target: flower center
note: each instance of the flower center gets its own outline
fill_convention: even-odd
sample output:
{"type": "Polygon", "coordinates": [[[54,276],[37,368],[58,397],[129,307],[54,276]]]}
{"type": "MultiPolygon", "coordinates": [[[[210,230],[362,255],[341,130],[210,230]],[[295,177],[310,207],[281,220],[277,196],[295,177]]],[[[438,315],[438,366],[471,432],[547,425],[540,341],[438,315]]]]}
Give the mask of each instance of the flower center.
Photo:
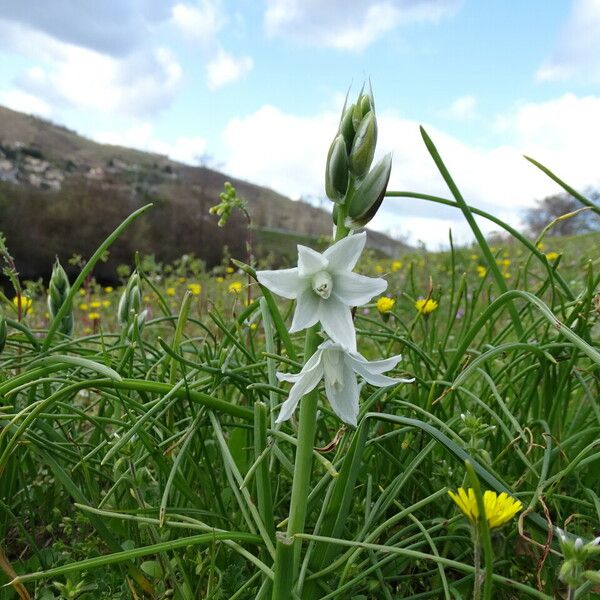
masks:
{"type": "Polygon", "coordinates": [[[324,299],[328,299],[331,293],[333,285],[332,276],[326,271],[320,271],[313,276],[312,281],[312,288],[314,292],[324,299]]]}
{"type": "Polygon", "coordinates": [[[344,384],[343,377],[343,357],[339,350],[335,349],[329,349],[323,352],[323,363],[326,382],[338,391],[342,389],[344,384]]]}

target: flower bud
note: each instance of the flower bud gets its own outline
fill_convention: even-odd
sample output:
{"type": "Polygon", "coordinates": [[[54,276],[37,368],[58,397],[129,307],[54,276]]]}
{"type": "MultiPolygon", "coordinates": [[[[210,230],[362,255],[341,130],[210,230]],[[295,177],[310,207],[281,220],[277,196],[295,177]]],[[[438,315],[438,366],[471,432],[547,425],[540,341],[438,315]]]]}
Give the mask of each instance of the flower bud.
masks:
{"type": "Polygon", "coordinates": [[[339,131],[343,136],[346,143],[346,150],[348,154],[350,153],[356,132],[356,130],[353,124],[353,115],[354,105],[349,106],[344,113],[344,114],[340,123],[339,131]]]}
{"type": "Polygon", "coordinates": [[[6,344],[7,336],[7,326],[6,319],[4,314],[0,314],[0,353],[3,351],[6,344]]]}
{"type": "Polygon", "coordinates": [[[377,125],[375,116],[373,112],[369,112],[364,118],[357,129],[356,133],[349,156],[350,170],[355,177],[359,179],[365,176],[371,165],[374,156],[377,139],[377,125]]]}
{"type": "Polygon", "coordinates": [[[348,208],[346,226],[354,229],[365,225],[374,217],[384,198],[391,172],[391,163],[392,159],[391,154],[386,154],[365,177],[359,185],[351,199],[348,208]]]}
{"type": "MultiPolygon", "coordinates": [[[[53,267],[48,289],[48,294],[47,303],[50,316],[54,320],[67,297],[70,291],[70,285],[67,274],[57,258],[53,267]]],[[[72,334],[74,321],[71,307],[69,307],[68,312],[63,318],[59,326],[59,331],[67,336],[72,334]]]]}
{"type": "Polygon", "coordinates": [[[345,140],[342,134],[338,134],[334,140],[329,150],[326,166],[325,185],[326,193],[329,198],[334,201],[339,201],[343,199],[346,193],[348,186],[349,175],[348,170],[348,160],[345,140]]]}
{"type": "Polygon", "coordinates": [[[141,306],[142,300],[140,279],[138,274],[135,272],[130,276],[125,289],[121,296],[119,302],[117,315],[119,324],[123,325],[129,322],[131,312],[138,314],[141,306]]]}

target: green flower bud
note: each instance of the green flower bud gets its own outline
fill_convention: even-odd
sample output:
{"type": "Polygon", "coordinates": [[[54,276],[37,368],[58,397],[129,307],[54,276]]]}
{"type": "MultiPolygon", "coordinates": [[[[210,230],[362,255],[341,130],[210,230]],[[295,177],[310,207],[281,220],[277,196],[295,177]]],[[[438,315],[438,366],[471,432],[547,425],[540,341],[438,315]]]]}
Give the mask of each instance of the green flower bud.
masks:
{"type": "Polygon", "coordinates": [[[364,118],[368,113],[372,111],[372,102],[371,97],[367,94],[362,93],[362,89],[361,92],[356,103],[353,107],[352,118],[353,125],[356,131],[360,125],[360,124],[364,118]]]}
{"type": "Polygon", "coordinates": [[[7,336],[7,326],[6,319],[4,314],[0,314],[0,354],[4,349],[6,344],[7,336]]]}
{"type": "Polygon", "coordinates": [[[357,130],[349,157],[350,166],[350,170],[355,177],[359,179],[365,176],[371,165],[374,156],[377,139],[377,125],[375,116],[373,112],[369,112],[360,124],[357,130]]]}
{"type": "Polygon", "coordinates": [[[139,275],[135,271],[129,279],[125,289],[120,298],[118,308],[117,315],[119,324],[123,325],[129,322],[131,312],[138,314],[142,303],[141,286],[139,275]]]}
{"type": "MultiPolygon", "coordinates": [[[[57,258],[53,267],[48,289],[48,294],[47,303],[50,316],[54,320],[67,297],[70,291],[70,285],[67,274],[57,258]]],[[[59,331],[67,336],[72,334],[74,322],[71,306],[59,326],[59,331]]]]}
{"type": "Polygon", "coordinates": [[[353,122],[353,115],[354,105],[349,106],[344,113],[344,114],[340,123],[339,131],[343,136],[346,143],[346,150],[348,154],[350,153],[354,139],[356,131],[353,122]]]}
{"type": "Polygon", "coordinates": [[[384,198],[391,172],[392,160],[391,154],[387,154],[365,177],[359,185],[351,199],[348,208],[348,215],[345,225],[353,229],[364,226],[374,217],[384,198]]]}
{"type": "Polygon", "coordinates": [[[147,317],[147,310],[143,310],[140,314],[136,314],[136,318],[130,325],[127,331],[127,338],[132,341],[134,340],[136,329],[138,333],[141,333],[146,321],[147,317]]]}
{"type": "Polygon", "coordinates": [[[335,202],[342,200],[347,192],[349,178],[348,167],[348,159],[346,151],[346,144],[342,134],[338,134],[331,145],[327,158],[325,180],[325,187],[327,196],[335,202]]]}

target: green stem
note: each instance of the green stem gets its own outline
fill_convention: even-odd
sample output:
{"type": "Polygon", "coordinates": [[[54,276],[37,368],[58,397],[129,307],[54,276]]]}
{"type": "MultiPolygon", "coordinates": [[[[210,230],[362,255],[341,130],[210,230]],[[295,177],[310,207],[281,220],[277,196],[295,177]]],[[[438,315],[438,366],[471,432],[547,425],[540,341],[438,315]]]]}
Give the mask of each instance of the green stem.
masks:
{"type": "MultiPolygon", "coordinates": [[[[292,588],[297,578],[300,562],[301,540],[294,540],[293,545],[288,548],[289,543],[297,533],[303,533],[304,529],[312,468],[314,442],[316,430],[316,419],[319,394],[317,388],[304,397],[300,404],[300,410],[297,447],[295,461],[287,532],[286,539],[278,535],[276,556],[274,569],[276,581],[274,585],[272,599],[292,598],[292,588]],[[290,566],[290,557],[292,561],[290,566]]],[[[318,335],[318,326],[314,326],[307,330],[305,341],[305,361],[313,355],[317,348],[319,340],[318,335]]]]}
{"type": "Polygon", "coordinates": [[[483,580],[481,566],[481,548],[478,528],[475,524],[472,528],[473,546],[473,559],[475,571],[474,577],[473,600],[481,600],[481,595],[482,582],[483,580]]]}

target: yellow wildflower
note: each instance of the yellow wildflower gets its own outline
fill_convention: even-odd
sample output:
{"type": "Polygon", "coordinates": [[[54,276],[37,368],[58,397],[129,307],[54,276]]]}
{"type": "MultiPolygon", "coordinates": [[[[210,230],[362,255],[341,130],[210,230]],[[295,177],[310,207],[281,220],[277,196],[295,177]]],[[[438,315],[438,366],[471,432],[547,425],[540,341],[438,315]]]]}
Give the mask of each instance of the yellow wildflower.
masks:
{"type": "Polygon", "coordinates": [[[382,265],[378,264],[376,265],[375,266],[375,271],[380,274],[384,272],[384,267],[382,265]]]}
{"type": "Polygon", "coordinates": [[[221,276],[220,276],[216,278],[216,280],[218,283],[222,283],[224,280],[225,279],[221,276]]]}
{"type": "Polygon", "coordinates": [[[378,311],[383,314],[388,313],[391,311],[395,304],[395,300],[388,297],[382,296],[377,300],[376,305],[378,311]]]}
{"type": "Polygon", "coordinates": [[[553,251],[546,253],[546,255],[545,255],[548,261],[553,262],[559,258],[559,254],[557,252],[553,251]]]}
{"type": "Polygon", "coordinates": [[[536,248],[541,251],[545,248],[545,244],[543,242],[539,242],[536,244],[536,248]]]}
{"type": "Polygon", "coordinates": [[[503,275],[505,279],[510,279],[512,277],[510,273],[510,272],[505,271],[504,273],[503,271],[503,275]]]}
{"type": "MultiPolygon", "coordinates": [[[[513,518],[523,507],[522,503],[504,492],[499,495],[495,492],[488,490],[484,492],[483,499],[486,519],[490,528],[494,528],[499,527],[513,518]]],[[[473,488],[469,488],[466,492],[461,486],[456,493],[448,491],[449,495],[466,517],[470,520],[472,524],[476,524],[479,517],[479,512],[475,495],[473,488]]]]}
{"type": "Polygon", "coordinates": [[[395,272],[401,269],[403,265],[402,261],[396,260],[391,263],[391,271],[394,272],[395,272]]]}
{"type": "Polygon", "coordinates": [[[430,298],[426,299],[420,298],[415,303],[415,307],[419,313],[426,316],[430,314],[437,309],[439,305],[437,301],[430,298]]]}
{"type": "Polygon", "coordinates": [[[202,288],[202,286],[198,283],[189,283],[187,287],[190,292],[195,296],[200,295],[202,288]]]}
{"type": "Polygon", "coordinates": [[[254,331],[255,330],[257,329],[258,325],[255,323],[251,323],[250,325],[250,329],[254,331]]]}
{"type": "Polygon", "coordinates": [[[86,316],[92,321],[99,320],[101,316],[98,312],[91,312],[86,316]]]}
{"type": "Polygon", "coordinates": [[[482,278],[484,278],[485,277],[487,273],[487,269],[484,266],[478,265],[476,268],[478,276],[482,278]]]}
{"type": "Polygon", "coordinates": [[[233,267],[228,267],[227,266],[226,271],[229,274],[233,274],[234,272],[235,271],[233,267]]]}
{"type": "Polygon", "coordinates": [[[110,293],[113,292],[113,287],[111,286],[106,286],[104,289],[104,290],[106,293],[110,293]]]}
{"type": "MultiPolygon", "coordinates": [[[[20,298],[21,314],[27,314],[32,307],[33,302],[32,299],[27,296],[21,294],[20,298]]],[[[19,297],[15,296],[12,301],[15,308],[19,309],[19,297]]]]}
{"type": "Polygon", "coordinates": [[[79,309],[83,311],[87,311],[88,309],[89,308],[87,303],[80,303],[79,305],[79,309]]]}
{"type": "Polygon", "coordinates": [[[478,260],[479,258],[480,257],[476,254],[471,254],[470,257],[471,260],[474,261],[478,260]]]}
{"type": "Polygon", "coordinates": [[[82,288],[80,288],[78,292],[80,296],[85,296],[86,294],[86,290],[82,288]]]}
{"type": "Polygon", "coordinates": [[[505,267],[507,267],[511,265],[511,260],[509,259],[503,259],[501,262],[501,264],[505,267]]]}
{"type": "Polygon", "coordinates": [[[180,276],[178,280],[180,283],[184,283],[186,282],[186,278],[182,276],[181,277],[180,276]]]}
{"type": "Polygon", "coordinates": [[[110,307],[111,303],[109,300],[104,300],[102,301],[102,305],[105,309],[106,308],[110,307]]]}
{"type": "Polygon", "coordinates": [[[242,283],[238,281],[234,281],[230,283],[228,287],[228,291],[231,293],[236,294],[240,293],[242,289],[242,283]]]}
{"type": "Polygon", "coordinates": [[[92,328],[86,326],[84,329],[84,333],[87,334],[91,334],[93,330],[92,329],[92,328]]]}
{"type": "Polygon", "coordinates": [[[176,295],[176,291],[174,287],[167,287],[166,291],[166,295],[169,296],[174,296],[176,295]]]}
{"type": "Polygon", "coordinates": [[[90,302],[89,305],[91,308],[96,308],[96,309],[101,307],[101,302],[97,300],[94,300],[90,302]]]}

